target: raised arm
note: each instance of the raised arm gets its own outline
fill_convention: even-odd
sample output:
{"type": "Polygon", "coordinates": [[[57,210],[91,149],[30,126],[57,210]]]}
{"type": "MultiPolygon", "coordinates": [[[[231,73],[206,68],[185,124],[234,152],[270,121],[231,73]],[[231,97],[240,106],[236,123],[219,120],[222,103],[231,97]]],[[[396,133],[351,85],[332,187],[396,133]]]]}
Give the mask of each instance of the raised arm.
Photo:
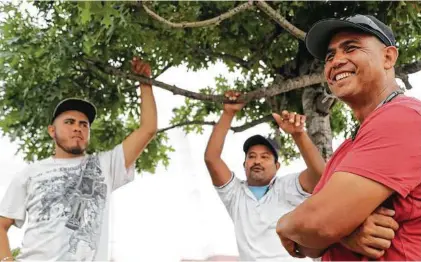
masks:
{"type": "Polygon", "coordinates": [[[205,162],[208,170],[211,176],[212,181],[215,186],[222,186],[229,182],[231,177],[231,173],[225,162],[222,160],[221,156],[224,144],[225,138],[231,126],[232,121],[236,113],[241,110],[245,104],[235,103],[236,99],[239,97],[240,93],[231,91],[225,93],[226,97],[234,102],[231,104],[224,104],[223,112],[218,122],[214,127],[206,148],[205,155],[205,162]]]}
{"type": "Polygon", "coordinates": [[[273,116],[279,127],[286,133],[291,134],[294,141],[298,147],[303,158],[308,168],[302,172],[299,177],[300,184],[307,193],[312,193],[320,178],[324,170],[325,166],[325,162],[323,158],[317,148],[311,140],[307,133],[304,129],[306,117],[295,113],[291,113],[285,110],[280,115],[274,113],[273,116]]]}
{"type": "Polygon", "coordinates": [[[13,261],[13,259],[9,244],[7,233],[10,227],[10,226],[14,224],[14,220],[0,216],[0,261],[13,261]]]}
{"type": "MultiPolygon", "coordinates": [[[[152,86],[150,85],[141,84],[140,87],[141,111],[140,124],[139,128],[132,132],[123,142],[123,147],[125,158],[125,164],[126,168],[130,167],[140,155],[155,135],[157,131],[157,112],[156,105],[153,93],[152,86]]],[[[132,70],[137,74],[142,75],[147,77],[151,77],[151,68],[148,64],[135,57],[132,61],[132,70]]]]}

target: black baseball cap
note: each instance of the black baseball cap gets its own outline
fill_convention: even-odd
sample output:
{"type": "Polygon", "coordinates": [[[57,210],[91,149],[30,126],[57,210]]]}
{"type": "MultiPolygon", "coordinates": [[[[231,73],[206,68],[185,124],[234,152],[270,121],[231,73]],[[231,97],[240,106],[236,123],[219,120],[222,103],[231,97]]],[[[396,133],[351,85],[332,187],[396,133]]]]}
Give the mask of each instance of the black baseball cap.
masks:
{"type": "Polygon", "coordinates": [[[94,121],[96,116],[96,107],[91,103],[87,101],[82,99],[73,98],[69,98],[63,100],[58,103],[53,113],[52,120],[51,118],[51,123],[53,123],[56,118],[62,113],[67,111],[74,110],[84,113],[87,117],[91,125],[94,121]]]}
{"type": "Polygon", "coordinates": [[[278,148],[276,144],[273,140],[269,139],[267,139],[264,137],[260,135],[256,135],[252,136],[246,140],[243,146],[243,150],[247,155],[247,153],[250,148],[251,147],[255,145],[264,145],[268,147],[271,151],[273,154],[275,158],[275,161],[278,161],[278,153],[277,148],[278,148]]]}
{"type": "Polygon", "coordinates": [[[337,33],[343,29],[355,29],[375,36],[383,43],[387,46],[396,46],[396,41],[393,32],[388,26],[373,16],[369,15],[362,15],[358,14],[353,16],[339,19],[326,19],[316,22],[311,28],[306,35],[305,41],[308,51],[315,57],[321,60],[325,59],[327,48],[331,39],[335,33],[337,33]]]}

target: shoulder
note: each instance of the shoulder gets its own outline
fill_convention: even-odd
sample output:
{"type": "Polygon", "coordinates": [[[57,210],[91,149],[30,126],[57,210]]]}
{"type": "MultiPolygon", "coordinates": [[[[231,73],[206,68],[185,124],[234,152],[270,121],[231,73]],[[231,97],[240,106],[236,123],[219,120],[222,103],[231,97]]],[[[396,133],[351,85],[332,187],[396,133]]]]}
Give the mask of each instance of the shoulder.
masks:
{"type": "Polygon", "coordinates": [[[120,156],[124,156],[124,152],[122,143],[119,144],[108,150],[101,151],[93,153],[91,156],[92,157],[97,157],[101,160],[104,160],[109,161],[114,158],[119,158],[120,156]]]}
{"type": "MultiPolygon", "coordinates": [[[[406,119],[410,116],[416,116],[421,117],[421,101],[417,99],[412,97],[402,96],[384,105],[374,112],[371,118],[381,118],[395,116],[399,115],[401,119],[406,119]],[[399,114],[405,113],[403,116],[399,114]]],[[[395,118],[390,120],[396,120],[395,118]]]]}
{"type": "Polygon", "coordinates": [[[361,126],[361,129],[367,131],[374,130],[378,133],[382,133],[389,132],[389,134],[391,130],[398,132],[396,134],[402,133],[407,131],[406,126],[416,126],[421,127],[421,101],[414,98],[404,96],[389,103],[383,106],[372,113],[364,122],[361,126]]]}

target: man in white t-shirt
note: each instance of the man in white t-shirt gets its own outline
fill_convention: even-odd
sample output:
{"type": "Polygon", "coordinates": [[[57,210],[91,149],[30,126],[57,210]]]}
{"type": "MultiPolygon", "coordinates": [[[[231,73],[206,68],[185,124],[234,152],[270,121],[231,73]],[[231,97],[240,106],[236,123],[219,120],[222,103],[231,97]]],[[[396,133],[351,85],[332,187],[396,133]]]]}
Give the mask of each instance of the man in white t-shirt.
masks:
{"type": "MultiPolygon", "coordinates": [[[[307,169],[302,172],[279,177],[275,175],[280,166],[278,159],[278,148],[274,142],[259,135],[252,136],[245,141],[243,148],[245,155],[244,167],[247,180],[242,182],[233,174],[221,158],[224,141],[236,113],[244,107],[243,103],[236,102],[241,93],[230,91],[224,94],[232,103],[224,104],[223,113],[219,121],[215,126],[208,143],[205,154],[205,161],[213,183],[234,224],[237,244],[241,261],[284,261],[288,259],[293,259],[280,244],[276,231],[276,225],[279,217],[291,211],[309,197],[318,182],[325,167],[325,162],[307,134],[304,130],[305,116],[285,111],[281,115],[273,114],[274,118],[282,130],[291,135],[298,147],[307,165],[307,169]]],[[[363,253],[367,245],[389,242],[388,236],[390,228],[397,228],[397,224],[391,217],[392,213],[382,209],[367,219],[368,223],[364,224],[358,234],[351,235],[343,240],[343,244],[355,252],[363,253]]]]}
{"type": "MultiPolygon", "coordinates": [[[[91,155],[85,154],[90,138],[90,128],[96,116],[96,108],[88,101],[72,98],[61,101],[54,110],[51,123],[48,127],[48,132],[55,143],[55,155],[31,164],[15,176],[0,205],[0,261],[13,260],[8,241],[7,232],[11,225],[21,227],[27,218],[27,228],[24,235],[23,244],[18,260],[80,261],[95,260],[108,260],[108,214],[111,192],[133,180],[135,161],[157,132],[157,111],[151,85],[141,84],[141,112],[140,127],[129,135],[123,142],[109,151],[91,155]]],[[[132,62],[132,71],[150,78],[151,72],[150,66],[135,57],[132,62]]]]}

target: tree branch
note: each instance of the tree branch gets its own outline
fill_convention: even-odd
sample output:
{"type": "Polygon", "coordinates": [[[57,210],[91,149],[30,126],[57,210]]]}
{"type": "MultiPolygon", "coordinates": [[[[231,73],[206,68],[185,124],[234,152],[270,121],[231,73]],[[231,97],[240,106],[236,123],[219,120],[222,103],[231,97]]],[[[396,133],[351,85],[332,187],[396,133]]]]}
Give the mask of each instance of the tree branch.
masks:
{"type": "Polygon", "coordinates": [[[272,18],[282,27],[291,34],[297,38],[304,41],[306,33],[293,25],[289,22],[275,10],[263,0],[259,0],[255,2],[259,9],[260,9],[272,18]]]}
{"type": "Polygon", "coordinates": [[[273,116],[271,115],[267,115],[263,117],[244,124],[240,126],[235,127],[231,127],[231,130],[235,132],[235,133],[240,132],[242,132],[246,130],[262,123],[269,122],[267,121],[273,120],[273,116]]]}
{"type": "MultiPolygon", "coordinates": [[[[273,119],[272,115],[268,115],[261,118],[244,124],[240,126],[233,127],[229,128],[235,133],[240,132],[242,132],[259,124],[267,122],[273,119]]],[[[193,121],[189,121],[183,122],[169,126],[169,127],[162,128],[158,130],[158,133],[164,132],[175,128],[190,125],[209,125],[213,126],[216,125],[216,121],[202,121],[197,120],[193,121]]]]}
{"type": "Polygon", "coordinates": [[[395,70],[397,76],[403,75],[407,74],[405,75],[416,73],[420,71],[421,71],[421,60],[411,63],[405,64],[398,66],[395,70]]]}
{"type": "Polygon", "coordinates": [[[158,133],[164,132],[175,128],[190,125],[212,125],[212,126],[216,124],[216,122],[214,121],[204,121],[196,120],[194,121],[189,121],[183,122],[169,126],[169,127],[159,129],[157,132],[158,133]]]}
{"type": "Polygon", "coordinates": [[[405,85],[406,89],[410,90],[411,89],[413,88],[410,82],[409,83],[409,79],[408,75],[411,74],[421,71],[421,60],[412,63],[404,64],[400,66],[399,66],[395,69],[396,77],[400,78],[403,82],[405,85]]]}
{"type": "MultiPolygon", "coordinates": [[[[181,95],[190,98],[203,101],[209,101],[223,103],[233,103],[222,95],[207,95],[187,90],[152,79],[138,75],[124,72],[118,68],[113,67],[108,65],[104,65],[98,62],[86,58],[83,60],[91,66],[103,71],[106,73],[147,84],[159,87],[171,92],[175,95],[181,95]]],[[[323,74],[312,74],[310,75],[306,75],[284,81],[274,82],[268,88],[261,87],[248,93],[238,98],[238,102],[244,102],[246,103],[250,101],[266,97],[276,96],[276,95],[296,89],[321,83],[325,81],[323,74]]]]}
{"type": "Polygon", "coordinates": [[[174,23],[165,19],[157,14],[151,10],[144,4],[142,4],[143,7],[146,12],[157,21],[161,22],[170,27],[177,28],[192,28],[205,27],[213,25],[217,25],[222,21],[235,15],[245,10],[249,9],[253,7],[253,4],[249,2],[242,4],[216,17],[202,21],[190,22],[186,22],[174,23]]]}
{"type": "Polygon", "coordinates": [[[152,79],[156,79],[157,78],[170,68],[173,66],[173,63],[168,63],[160,72],[153,77],[152,78],[152,79]]]}
{"type": "Polygon", "coordinates": [[[399,77],[403,82],[405,86],[405,88],[409,90],[413,88],[410,82],[409,83],[409,78],[407,74],[401,74],[399,77]]]}

